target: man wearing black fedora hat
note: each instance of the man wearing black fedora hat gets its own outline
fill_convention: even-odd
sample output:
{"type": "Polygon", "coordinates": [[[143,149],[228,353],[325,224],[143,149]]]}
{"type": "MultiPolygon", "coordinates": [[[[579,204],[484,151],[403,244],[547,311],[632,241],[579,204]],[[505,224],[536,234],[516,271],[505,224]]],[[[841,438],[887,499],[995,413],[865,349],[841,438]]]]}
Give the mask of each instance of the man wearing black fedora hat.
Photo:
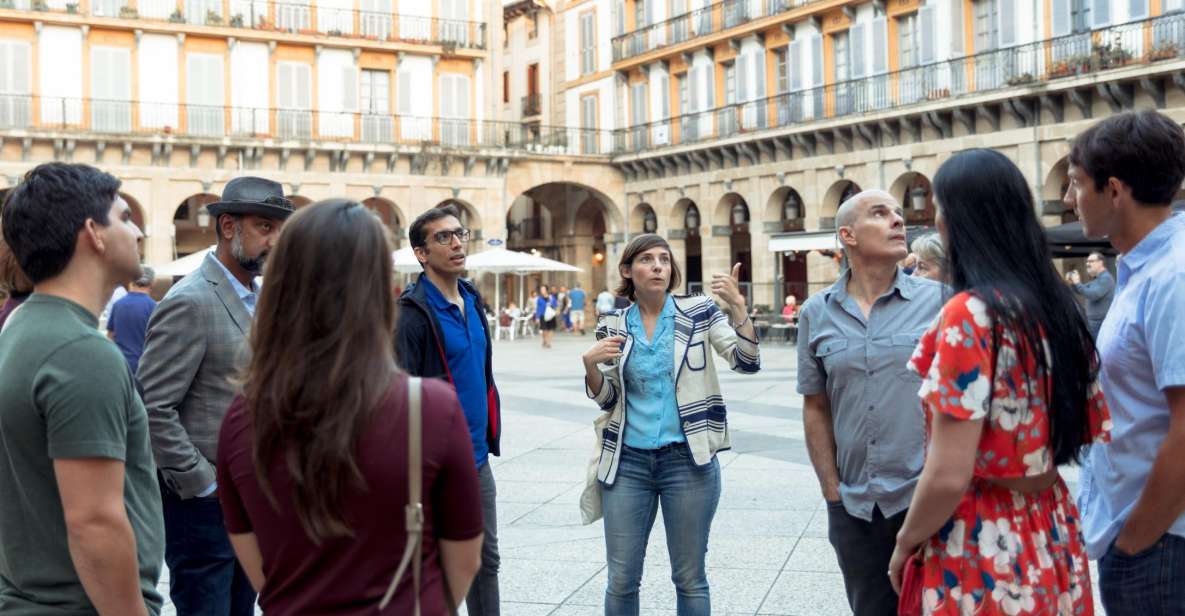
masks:
{"type": "Polygon", "coordinates": [[[216,222],[217,248],[206,256],[200,268],[174,285],[150,318],[138,374],[150,422],[153,449],[160,476],[166,535],[166,562],[170,571],[170,596],[180,616],[252,616],[256,594],[236,560],[222,520],[213,465],[221,421],[235,394],[231,378],[240,364],[253,317],[258,289],[254,282],[279,236],[280,225],[295,210],[277,182],[257,177],[241,177],[229,181],[220,200],[206,207],[216,222]]]}

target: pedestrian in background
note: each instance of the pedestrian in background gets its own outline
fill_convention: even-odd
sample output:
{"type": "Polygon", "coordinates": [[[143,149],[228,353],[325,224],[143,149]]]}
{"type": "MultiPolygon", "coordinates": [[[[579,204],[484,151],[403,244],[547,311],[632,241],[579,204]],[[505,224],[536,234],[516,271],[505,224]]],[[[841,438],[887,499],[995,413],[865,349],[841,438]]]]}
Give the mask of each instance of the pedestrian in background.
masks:
{"type": "Polygon", "coordinates": [[[237,389],[231,378],[239,372],[259,293],[255,282],[279,236],[280,226],[294,209],[278,182],[256,177],[238,177],[227,183],[220,200],[206,206],[217,230],[217,247],[204,258],[198,270],[188,275],[172,287],[151,315],[138,374],[150,420],[155,458],[160,474],[166,533],[166,560],[170,575],[169,594],[180,616],[254,616],[256,595],[229,542],[218,501],[215,466],[219,429],[237,389]]]}
{"type": "Polygon", "coordinates": [[[950,281],[955,293],[922,338],[909,365],[923,380],[919,395],[926,415],[926,459],[889,568],[895,588],[901,589],[903,574],[920,578],[922,592],[901,599],[918,614],[1093,614],[1090,573],[1074,502],[1057,468],[1078,461],[1085,446],[1108,439],[1108,410],[1097,381],[1098,361],[1092,338],[1070,292],[1059,281],[1025,176],[1007,157],[993,150],[975,149],[956,154],[940,167],[933,182],[938,228],[950,257],[950,281]],[[907,560],[917,553],[921,564],[906,574],[907,560]]]}
{"type": "Polygon", "coordinates": [[[1075,294],[1085,299],[1085,309],[1087,322],[1092,335],[1097,339],[1098,333],[1113,301],[1115,290],[1115,280],[1107,269],[1104,257],[1101,252],[1093,252],[1086,258],[1086,269],[1091,281],[1083,283],[1076,269],[1067,274],[1067,281],[1075,294]]]}
{"type": "Polygon", "coordinates": [[[597,312],[596,316],[598,320],[604,315],[614,310],[615,302],[615,297],[611,291],[607,289],[605,289],[597,295],[595,307],[597,312]]]}
{"type": "Polygon", "coordinates": [[[155,310],[157,303],[149,294],[155,278],[155,272],[151,267],[143,266],[141,276],[129,284],[128,293],[113,305],[106,325],[108,337],[114,342],[124,356],[133,375],[137,373],[139,361],[144,349],[144,343],[147,327],[151,314],[155,310]]]}
{"type": "Polygon", "coordinates": [[[0,305],[0,331],[11,315],[33,292],[33,284],[21,269],[19,263],[6,242],[0,238],[0,288],[6,295],[3,305],[0,305]]]}
{"type": "Polygon", "coordinates": [[[399,322],[395,334],[396,360],[410,375],[447,380],[454,387],[464,413],[480,488],[480,501],[468,504],[479,506],[483,520],[484,540],[481,553],[481,568],[466,598],[467,613],[473,616],[496,616],[500,611],[498,531],[496,509],[497,488],[488,456],[500,456],[501,422],[500,398],[494,381],[491,337],[485,314],[488,308],[475,287],[460,276],[465,270],[467,246],[472,233],[462,225],[460,213],[454,205],[431,209],[415,219],[409,229],[409,240],[424,271],[400,298],[399,322]]]}
{"type": "Polygon", "coordinates": [[[30,170],[8,196],[3,217],[3,236],[17,263],[35,285],[35,291],[11,317],[0,340],[0,518],[0,614],[13,615],[74,614],[159,615],[163,600],[156,590],[164,548],[161,502],[149,438],[148,418],[122,355],[98,330],[98,317],[114,287],[141,276],[137,243],[144,237],[134,223],[117,179],[90,166],[47,163],[30,170]]]}
{"type": "Polygon", "coordinates": [[[576,282],[574,287],[570,292],[570,319],[574,330],[578,331],[581,336],[585,335],[585,316],[586,294],[580,282],[576,282]]]}
{"type": "Polygon", "coordinates": [[[839,240],[850,266],[832,287],[809,298],[799,310],[798,359],[798,392],[804,396],[803,417],[808,452],[826,502],[829,538],[837,556],[851,610],[858,616],[896,616],[897,595],[885,574],[923,461],[923,420],[917,393],[921,380],[904,369],[914,347],[942,306],[942,286],[930,280],[907,275],[898,264],[907,254],[903,209],[889,193],[869,189],[840,205],[836,218],[839,240]]]}
{"type": "Polygon", "coordinates": [[[1097,335],[1102,364],[1101,385],[1110,405],[1114,424],[1112,443],[1093,446],[1084,470],[1080,497],[1084,532],[1090,557],[1097,558],[1102,602],[1109,616],[1165,616],[1185,612],[1185,480],[1185,365],[1185,215],[1173,214],[1169,204],[1185,178],[1185,134],[1176,121],[1151,110],[1113,115],[1075,138],[1069,155],[1071,183],[1066,200],[1074,204],[1088,238],[1106,237],[1120,254],[1115,299],[1097,335]]]}
{"type": "Polygon", "coordinates": [[[539,325],[542,341],[542,348],[546,349],[551,348],[551,344],[557,325],[558,312],[556,299],[551,293],[546,285],[540,285],[535,307],[534,318],[539,325]]]}
{"type": "Polygon", "coordinates": [[[948,264],[947,253],[941,237],[938,233],[929,233],[915,239],[910,248],[916,256],[916,265],[913,275],[944,283],[948,282],[947,276],[948,264]]]}
{"type": "Polygon", "coordinates": [[[712,611],[705,562],[710,529],[721,493],[720,470],[715,453],[730,447],[726,418],[711,352],[719,354],[736,373],[755,374],[760,368],[757,339],[738,280],[740,263],[730,273],[714,275],[710,286],[728,308],[726,315],[709,296],[675,296],[670,292],[681,285],[681,276],[668,242],[655,234],[642,234],[625,247],[619,265],[622,282],[616,293],[635,302],[628,308],[602,317],[596,332],[598,342],[583,355],[587,393],[610,417],[601,436],[603,447],[596,478],[600,485],[608,565],[605,616],[627,616],[639,613],[639,590],[647,541],[661,503],[679,616],[706,616],[712,611]]]}
{"type": "Polygon", "coordinates": [[[424,379],[421,400],[422,494],[424,529],[420,587],[414,587],[412,574],[403,575],[392,602],[382,613],[377,609],[409,539],[404,512],[409,496],[408,376],[394,362],[395,298],[385,290],[391,275],[390,248],[380,221],[356,201],[328,200],[304,208],[287,222],[268,266],[250,340],[252,359],[244,374],[242,394],[235,398],[220,429],[218,456],[219,497],[234,550],[260,596],[260,606],[267,614],[411,614],[418,601],[424,615],[445,615],[463,599],[480,564],[482,525],[479,487],[466,421],[452,387],[440,380],[424,379]]]}

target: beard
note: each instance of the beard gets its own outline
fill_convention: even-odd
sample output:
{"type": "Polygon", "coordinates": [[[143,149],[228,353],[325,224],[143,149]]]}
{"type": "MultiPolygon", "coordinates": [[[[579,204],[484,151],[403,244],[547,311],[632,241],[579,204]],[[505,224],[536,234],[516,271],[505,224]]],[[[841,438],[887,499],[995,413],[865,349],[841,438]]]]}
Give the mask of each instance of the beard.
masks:
{"type": "Polygon", "coordinates": [[[242,227],[236,224],[234,237],[232,241],[231,251],[232,255],[241,267],[246,271],[255,276],[261,275],[269,252],[265,251],[258,255],[253,257],[247,255],[242,242],[242,227]]]}

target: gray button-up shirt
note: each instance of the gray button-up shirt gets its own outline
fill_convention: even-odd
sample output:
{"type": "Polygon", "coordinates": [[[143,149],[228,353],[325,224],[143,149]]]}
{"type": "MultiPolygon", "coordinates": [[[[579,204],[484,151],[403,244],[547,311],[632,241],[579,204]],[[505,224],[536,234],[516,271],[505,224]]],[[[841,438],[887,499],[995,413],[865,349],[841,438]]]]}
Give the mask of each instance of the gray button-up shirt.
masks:
{"type": "Polygon", "coordinates": [[[854,516],[871,521],[875,505],[886,518],[907,509],[924,459],[924,421],[918,391],[922,382],[906,366],[922,334],[940,312],[943,302],[943,286],[930,280],[906,276],[899,268],[893,288],[875,302],[866,320],[856,301],[845,292],[851,273],[845,273],[830,289],[809,298],[800,309],[798,347],[798,393],[805,395],[828,393],[836,443],[841,498],[846,510],[854,516]]]}

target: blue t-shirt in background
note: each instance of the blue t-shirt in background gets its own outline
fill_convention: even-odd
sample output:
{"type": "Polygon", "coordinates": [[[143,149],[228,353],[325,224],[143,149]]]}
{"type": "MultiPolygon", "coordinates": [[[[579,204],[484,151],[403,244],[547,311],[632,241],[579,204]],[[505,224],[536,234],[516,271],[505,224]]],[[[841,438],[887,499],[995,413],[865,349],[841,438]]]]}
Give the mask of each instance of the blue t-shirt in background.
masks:
{"type": "Polygon", "coordinates": [[[571,302],[570,307],[573,310],[583,310],[585,307],[586,295],[583,289],[576,288],[570,291],[569,297],[571,302]]]}
{"type": "Polygon", "coordinates": [[[479,468],[488,461],[489,448],[487,438],[488,418],[488,385],[486,379],[487,342],[483,325],[484,316],[478,308],[475,296],[460,286],[460,291],[465,307],[464,318],[458,307],[447,300],[425,275],[422,279],[428,300],[436,315],[441,331],[446,358],[456,392],[466,418],[474,451],[476,464],[479,468]]]}
{"type": "Polygon", "coordinates": [[[157,304],[149,295],[139,292],[129,292],[112,306],[107,322],[107,330],[114,333],[114,341],[126,360],[134,376],[137,372],[139,361],[144,349],[146,330],[149,319],[157,304]]]}

